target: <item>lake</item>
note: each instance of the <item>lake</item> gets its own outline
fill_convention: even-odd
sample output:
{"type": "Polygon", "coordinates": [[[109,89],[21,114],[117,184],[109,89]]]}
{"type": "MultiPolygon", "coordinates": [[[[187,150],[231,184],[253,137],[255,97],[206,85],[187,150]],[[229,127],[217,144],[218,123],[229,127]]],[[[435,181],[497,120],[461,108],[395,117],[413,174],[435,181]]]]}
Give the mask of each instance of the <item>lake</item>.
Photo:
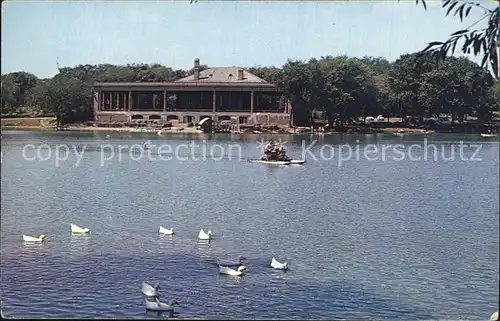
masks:
{"type": "Polygon", "coordinates": [[[1,222],[1,286],[2,312],[5,317],[111,317],[142,318],[146,316],[144,302],[140,290],[142,281],[161,282],[162,300],[177,299],[179,318],[389,319],[400,320],[431,319],[487,319],[499,307],[499,143],[473,135],[462,136],[441,134],[394,136],[385,135],[275,136],[214,134],[161,136],[146,133],[56,132],[2,131],[1,222]],[[304,166],[277,166],[249,163],[246,159],[260,157],[261,138],[283,139],[289,155],[308,160],[304,166]],[[240,254],[247,258],[247,272],[241,277],[218,275],[217,259],[236,259],[240,254]],[[40,244],[23,244],[22,235],[47,234],[47,240],[40,244]],[[71,236],[70,223],[90,228],[91,236],[71,236]],[[290,264],[287,272],[273,270],[268,266],[273,257],[290,264]],[[209,243],[196,239],[201,228],[214,231],[214,239],[209,243]],[[159,225],[174,228],[174,236],[159,235],[159,225]],[[149,139],[154,146],[142,151],[143,143],[149,139]]]}

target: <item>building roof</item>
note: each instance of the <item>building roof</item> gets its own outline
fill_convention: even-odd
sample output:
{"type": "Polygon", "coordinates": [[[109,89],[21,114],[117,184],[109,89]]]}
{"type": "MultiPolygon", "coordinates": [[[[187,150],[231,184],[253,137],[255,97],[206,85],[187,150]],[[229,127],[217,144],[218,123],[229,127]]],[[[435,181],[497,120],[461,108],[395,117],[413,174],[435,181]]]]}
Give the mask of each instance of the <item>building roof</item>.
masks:
{"type": "MultiPolygon", "coordinates": [[[[213,67],[204,70],[200,70],[198,79],[195,79],[195,73],[189,76],[172,82],[113,82],[95,83],[95,86],[114,90],[119,88],[128,87],[129,89],[141,87],[145,90],[168,89],[184,91],[222,88],[229,90],[248,90],[257,89],[265,91],[276,91],[279,89],[273,84],[269,83],[246,70],[240,67],[213,67]]],[[[198,57],[194,62],[194,70],[200,67],[198,57]]]]}
{"type": "Polygon", "coordinates": [[[199,80],[195,80],[194,74],[184,78],[177,80],[177,82],[185,82],[206,83],[204,82],[213,83],[257,83],[268,84],[266,81],[249,72],[243,68],[235,67],[216,67],[210,68],[200,71],[199,76],[199,80]],[[238,74],[241,69],[243,72],[243,79],[241,80],[238,79],[238,74]]]}
{"type": "Polygon", "coordinates": [[[265,83],[251,82],[212,82],[194,81],[192,82],[185,81],[181,82],[98,82],[94,83],[94,87],[105,87],[109,88],[113,87],[136,88],[144,88],[148,90],[152,88],[160,89],[161,88],[177,89],[196,88],[258,88],[272,90],[276,90],[276,86],[272,84],[264,82],[265,83]]]}

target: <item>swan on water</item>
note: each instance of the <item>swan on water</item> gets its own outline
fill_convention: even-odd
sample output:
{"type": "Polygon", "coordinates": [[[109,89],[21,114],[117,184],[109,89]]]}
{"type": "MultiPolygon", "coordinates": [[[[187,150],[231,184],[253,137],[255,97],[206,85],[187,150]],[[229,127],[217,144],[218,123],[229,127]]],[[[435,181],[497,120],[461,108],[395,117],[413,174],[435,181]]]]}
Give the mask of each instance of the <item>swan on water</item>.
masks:
{"type": "Polygon", "coordinates": [[[71,232],[74,234],[91,234],[91,232],[89,228],[83,228],[74,224],[71,224],[71,232]]]}
{"type": "Polygon", "coordinates": [[[497,311],[493,313],[490,318],[490,321],[498,321],[499,311],[497,311]]]}
{"type": "Polygon", "coordinates": [[[156,285],[151,285],[143,281],[142,284],[141,290],[142,294],[148,297],[158,297],[159,295],[160,286],[159,283],[154,284],[156,285]]]}
{"type": "Polygon", "coordinates": [[[270,265],[272,268],[282,270],[286,270],[288,269],[288,265],[287,262],[281,263],[278,261],[273,257],[271,262],[270,265]]]}
{"type": "Polygon", "coordinates": [[[246,259],[244,256],[240,255],[237,261],[222,260],[218,259],[218,265],[228,267],[233,267],[237,268],[239,266],[244,264],[244,262],[246,259]]]}
{"type": "Polygon", "coordinates": [[[162,302],[156,297],[154,298],[147,298],[145,299],[146,311],[151,311],[159,313],[157,314],[159,315],[166,312],[168,313],[168,317],[171,318],[174,316],[174,309],[173,305],[178,304],[178,302],[174,299],[169,300],[168,303],[162,302]]]}
{"type": "Polygon", "coordinates": [[[26,242],[41,242],[45,240],[46,236],[47,235],[43,235],[43,234],[38,237],[36,237],[25,235],[23,233],[23,241],[26,242]]]}
{"type": "Polygon", "coordinates": [[[231,268],[223,266],[219,266],[219,273],[233,276],[242,276],[244,271],[246,270],[246,267],[242,265],[241,265],[236,269],[238,270],[235,270],[231,268]]]}
{"type": "Polygon", "coordinates": [[[203,229],[201,229],[198,235],[198,238],[201,240],[209,240],[211,239],[213,234],[211,230],[209,230],[206,234],[203,229]]]}
{"type": "Polygon", "coordinates": [[[169,229],[162,226],[160,226],[159,231],[159,233],[167,235],[173,235],[174,233],[173,228],[171,228],[169,229]]]}

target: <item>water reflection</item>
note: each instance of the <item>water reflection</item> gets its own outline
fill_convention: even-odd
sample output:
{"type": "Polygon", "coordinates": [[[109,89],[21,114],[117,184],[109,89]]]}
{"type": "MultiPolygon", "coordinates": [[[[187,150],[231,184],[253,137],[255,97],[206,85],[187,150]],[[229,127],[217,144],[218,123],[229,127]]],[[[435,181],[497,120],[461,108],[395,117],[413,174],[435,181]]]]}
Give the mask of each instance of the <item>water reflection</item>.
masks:
{"type": "Polygon", "coordinates": [[[196,244],[196,248],[199,250],[203,250],[207,249],[211,247],[211,240],[198,240],[198,242],[196,244]]]}
{"type": "Polygon", "coordinates": [[[22,254],[25,255],[39,254],[42,249],[45,253],[46,251],[46,246],[45,242],[22,242],[22,254]]]}
{"type": "Polygon", "coordinates": [[[235,285],[239,285],[242,283],[243,279],[246,276],[239,276],[220,274],[219,272],[218,277],[218,281],[222,282],[226,282],[226,285],[228,285],[230,287],[235,285]],[[225,280],[229,280],[230,283],[227,283],[228,281],[225,280]]]}
{"type": "Polygon", "coordinates": [[[160,239],[167,244],[173,244],[173,239],[174,239],[173,235],[160,234],[160,239]]]}
{"type": "Polygon", "coordinates": [[[211,248],[211,241],[209,240],[198,240],[198,241],[195,245],[195,249],[200,253],[198,253],[201,258],[205,260],[207,260],[207,258],[210,262],[214,261],[215,262],[211,256],[210,252],[211,248]]]}
{"type": "Polygon", "coordinates": [[[70,238],[68,243],[69,249],[70,254],[82,254],[83,251],[87,251],[91,249],[90,248],[92,240],[92,235],[78,235],[72,234],[70,238]]]}
{"type": "Polygon", "coordinates": [[[275,289],[277,289],[282,286],[287,284],[286,272],[282,271],[274,271],[269,274],[270,276],[270,288],[275,289]]]}

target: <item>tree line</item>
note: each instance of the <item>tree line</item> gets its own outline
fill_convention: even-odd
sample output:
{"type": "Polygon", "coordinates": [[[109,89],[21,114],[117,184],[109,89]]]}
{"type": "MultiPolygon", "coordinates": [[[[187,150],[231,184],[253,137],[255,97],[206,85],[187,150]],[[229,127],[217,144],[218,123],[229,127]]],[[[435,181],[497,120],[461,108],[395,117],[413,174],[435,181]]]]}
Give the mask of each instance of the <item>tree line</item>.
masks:
{"type": "MultiPolygon", "coordinates": [[[[453,121],[461,121],[470,115],[484,121],[491,120],[493,113],[500,110],[500,85],[487,70],[465,58],[449,57],[437,60],[430,53],[404,54],[393,63],[381,57],[354,58],[345,56],[323,57],[307,61],[289,60],[281,67],[251,67],[248,71],[276,85],[291,100],[295,118],[305,126],[310,122],[314,111],[322,111],[331,126],[342,126],[360,117],[382,115],[386,117],[436,117],[442,114],[450,115],[453,121]]],[[[41,79],[27,72],[17,72],[1,75],[2,115],[54,115],[59,125],[93,119],[93,83],[98,82],[155,82],[174,81],[192,74],[193,70],[177,70],[161,65],[134,64],[123,66],[105,65],[81,65],[71,68],[60,68],[58,74],[48,79],[41,79]]]]}

